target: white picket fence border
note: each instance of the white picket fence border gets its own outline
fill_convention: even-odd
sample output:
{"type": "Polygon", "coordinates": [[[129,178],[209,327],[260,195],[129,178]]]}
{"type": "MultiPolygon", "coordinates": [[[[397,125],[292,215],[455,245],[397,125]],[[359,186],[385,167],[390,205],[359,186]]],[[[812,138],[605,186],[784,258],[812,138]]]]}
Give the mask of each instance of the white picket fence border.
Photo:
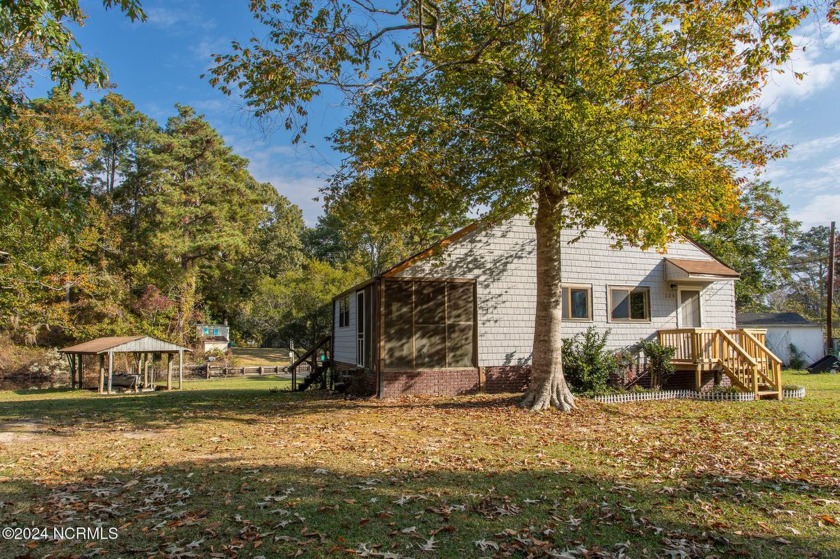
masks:
{"type": "Polygon", "coordinates": [[[791,398],[796,399],[800,399],[805,398],[805,387],[799,387],[795,389],[783,389],[783,397],[786,399],[791,398]]]}
{"type": "Polygon", "coordinates": [[[746,401],[751,401],[755,400],[755,393],[739,392],[695,392],[695,399],[707,401],[737,401],[741,402],[746,401]]]}
{"type": "MultiPolygon", "coordinates": [[[[630,392],[597,396],[592,399],[600,403],[613,404],[657,400],[690,399],[708,401],[754,401],[756,396],[752,393],[742,392],[717,392],[709,391],[699,392],[692,390],[663,390],[651,392],[630,392]]],[[[805,398],[805,387],[800,387],[796,389],[784,389],[783,398],[805,398]]]]}
{"type": "Polygon", "coordinates": [[[697,393],[691,390],[662,390],[664,391],[644,392],[630,392],[597,396],[593,398],[597,402],[609,404],[656,400],[687,399],[692,399],[697,393]]]}

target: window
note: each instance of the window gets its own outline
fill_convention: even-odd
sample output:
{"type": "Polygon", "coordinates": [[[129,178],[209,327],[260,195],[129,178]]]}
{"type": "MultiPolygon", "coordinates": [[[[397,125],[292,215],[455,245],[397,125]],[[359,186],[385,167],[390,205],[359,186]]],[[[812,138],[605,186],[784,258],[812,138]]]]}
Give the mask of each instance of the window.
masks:
{"type": "Polygon", "coordinates": [[[339,299],[339,320],[338,327],[345,327],[349,326],[349,314],[350,300],[349,296],[339,299]]]}
{"type": "Polygon", "coordinates": [[[388,281],[385,285],[384,307],[385,323],[384,350],[384,368],[391,370],[405,370],[471,367],[475,366],[475,283],[471,281],[442,280],[438,281],[410,280],[406,281],[388,281]]]}
{"type": "Polygon", "coordinates": [[[563,320],[571,320],[592,321],[591,302],[591,286],[579,286],[571,285],[569,286],[563,286],[562,298],[563,312],[562,316],[563,320]]]}
{"type": "Polygon", "coordinates": [[[627,287],[610,287],[610,317],[612,321],[650,321],[649,287],[639,287],[635,288],[627,287]]]}
{"type": "Polygon", "coordinates": [[[364,291],[357,292],[357,366],[365,366],[365,335],[364,337],[365,327],[364,321],[365,313],[365,302],[364,291]]]}

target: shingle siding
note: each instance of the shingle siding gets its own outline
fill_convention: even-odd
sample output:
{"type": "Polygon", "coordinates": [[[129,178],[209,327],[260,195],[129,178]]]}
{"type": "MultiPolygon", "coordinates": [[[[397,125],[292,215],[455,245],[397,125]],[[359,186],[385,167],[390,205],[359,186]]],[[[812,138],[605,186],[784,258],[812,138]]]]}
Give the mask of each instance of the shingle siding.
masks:
{"type": "MultiPolygon", "coordinates": [[[[401,277],[476,278],[478,292],[479,366],[504,366],[530,363],[533,336],[536,287],[535,235],[533,227],[526,218],[516,218],[498,226],[480,228],[445,248],[441,254],[419,262],[400,273],[401,277]]],[[[611,247],[611,242],[604,230],[593,230],[571,244],[562,245],[562,282],[569,284],[592,285],[593,322],[566,322],[563,326],[566,335],[571,336],[593,325],[601,331],[610,328],[609,346],[613,348],[626,347],[655,334],[658,329],[677,328],[677,293],[665,279],[663,254],[631,247],[620,250],[611,247]],[[608,317],[608,291],[610,286],[645,286],[650,288],[651,321],[643,323],[610,323],[608,317]]],[[[734,282],[720,281],[703,285],[701,293],[701,313],[704,327],[735,328],[734,282]]],[[[687,241],[669,244],[667,255],[678,258],[711,260],[705,252],[687,241]]],[[[567,230],[561,234],[566,243],[578,236],[579,231],[567,230]]]]}
{"type": "Polygon", "coordinates": [[[356,329],[357,303],[355,294],[349,295],[349,325],[345,327],[339,327],[339,299],[333,300],[333,318],[335,326],[334,334],[333,347],[334,354],[333,359],[337,361],[355,364],[357,359],[356,350],[357,331],[356,329]]]}

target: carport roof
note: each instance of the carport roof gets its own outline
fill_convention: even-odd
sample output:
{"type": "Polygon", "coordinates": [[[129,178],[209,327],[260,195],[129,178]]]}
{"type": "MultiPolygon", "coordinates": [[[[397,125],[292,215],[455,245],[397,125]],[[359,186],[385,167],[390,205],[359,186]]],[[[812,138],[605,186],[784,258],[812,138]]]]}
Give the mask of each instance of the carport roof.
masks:
{"type": "Polygon", "coordinates": [[[114,353],[162,353],[184,351],[191,351],[189,348],[170,343],[150,336],[138,336],[104,337],[61,349],[60,352],[67,354],[91,354],[114,353]]]}

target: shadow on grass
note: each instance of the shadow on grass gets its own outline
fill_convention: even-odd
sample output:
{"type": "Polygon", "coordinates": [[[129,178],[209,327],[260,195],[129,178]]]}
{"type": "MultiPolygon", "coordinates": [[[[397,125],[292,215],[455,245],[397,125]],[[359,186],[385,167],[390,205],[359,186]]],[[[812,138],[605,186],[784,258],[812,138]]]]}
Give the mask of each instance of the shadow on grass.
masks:
{"type": "Polygon", "coordinates": [[[305,557],[342,556],[367,549],[398,556],[461,557],[513,556],[549,557],[579,546],[604,552],[590,557],[640,557],[838,557],[840,546],[833,527],[802,528],[813,523],[804,512],[783,521],[800,527],[799,534],[785,530],[769,511],[773,501],[786,502],[832,496],[831,491],[804,490],[789,484],[768,495],[768,487],[718,483],[717,478],[696,478],[675,489],[571,471],[537,469],[508,472],[464,472],[401,470],[364,475],[280,464],[237,465],[230,460],[179,461],[164,468],[109,470],[73,483],[40,484],[16,478],[0,485],[0,523],[4,526],[68,526],[117,528],[118,538],[92,541],[0,541],[0,557],[40,557],[53,552],[74,556],[212,557],[293,556],[300,550],[305,557]]]}
{"type": "Polygon", "coordinates": [[[99,395],[85,391],[56,390],[28,391],[22,394],[23,398],[17,398],[0,403],[0,422],[47,418],[49,423],[59,426],[82,425],[86,428],[108,428],[108,422],[118,422],[140,428],[149,428],[175,426],[182,422],[215,420],[253,422],[254,416],[297,415],[329,411],[342,403],[343,399],[326,393],[312,392],[292,392],[286,389],[271,391],[261,379],[248,379],[247,383],[257,385],[252,388],[213,386],[208,383],[207,388],[195,388],[195,383],[190,389],[133,394],[99,395]]]}
{"type": "Polygon", "coordinates": [[[162,391],[135,394],[129,392],[112,395],[99,395],[87,390],[50,389],[15,392],[22,397],[0,403],[0,422],[46,418],[50,424],[57,426],[79,425],[88,428],[109,429],[111,423],[127,424],[136,428],[157,428],[174,427],[185,422],[216,420],[220,421],[251,422],[257,416],[269,418],[281,415],[286,417],[303,416],[353,408],[372,407],[383,410],[407,408],[426,408],[438,410],[479,409],[503,408],[517,405],[519,397],[510,395],[442,400],[438,398],[408,398],[386,401],[367,399],[345,400],[343,395],[317,390],[293,393],[285,385],[276,390],[263,386],[270,380],[281,382],[285,379],[265,377],[248,377],[230,380],[241,384],[234,386],[225,385],[226,380],[191,381],[185,390],[162,391]]]}

